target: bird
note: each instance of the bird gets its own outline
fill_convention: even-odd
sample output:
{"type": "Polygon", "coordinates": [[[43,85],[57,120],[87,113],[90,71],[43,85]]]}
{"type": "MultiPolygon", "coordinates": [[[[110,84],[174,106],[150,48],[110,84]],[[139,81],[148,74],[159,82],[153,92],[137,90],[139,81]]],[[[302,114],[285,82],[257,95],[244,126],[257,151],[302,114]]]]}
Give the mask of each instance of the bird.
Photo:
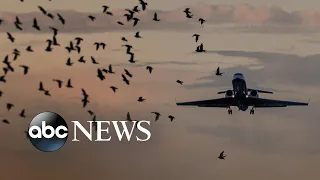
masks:
{"type": "Polygon", "coordinates": [[[39,31],[41,30],[39,26],[38,27],[37,19],[35,18],[33,19],[33,23],[32,27],[39,31]]]}
{"type": "Polygon", "coordinates": [[[73,62],[71,62],[71,58],[69,57],[67,60],[66,65],[68,66],[72,66],[73,62]]]}
{"type": "Polygon", "coordinates": [[[140,31],[136,32],[136,33],[134,37],[137,38],[142,38],[140,35],[140,31]]]}
{"type": "Polygon", "coordinates": [[[66,87],[69,88],[73,88],[73,86],[71,84],[71,79],[68,79],[68,81],[66,87]]]}
{"type": "Polygon", "coordinates": [[[215,74],[217,76],[222,76],[223,73],[220,72],[220,68],[218,67],[215,74]]]}
{"type": "Polygon", "coordinates": [[[156,115],[155,120],[156,122],[158,120],[161,115],[159,112],[150,112],[156,115]]]}
{"type": "Polygon", "coordinates": [[[82,101],[83,105],[83,107],[87,107],[86,106],[89,102],[88,97],[89,97],[85,90],[83,88],[81,89],[82,91],[83,97],[82,101]]]}
{"type": "Polygon", "coordinates": [[[46,41],[48,44],[45,50],[45,51],[50,52],[52,51],[52,46],[51,48],[52,44],[52,40],[49,39],[46,41]]]}
{"type": "Polygon", "coordinates": [[[171,122],[175,119],[175,117],[171,115],[169,115],[168,118],[169,118],[171,122]]]}
{"type": "Polygon", "coordinates": [[[122,37],[121,40],[127,42],[129,41],[124,37],[122,37]]]}
{"type": "Polygon", "coordinates": [[[149,72],[151,74],[153,70],[153,67],[149,66],[146,67],[146,68],[149,72]]]}
{"type": "Polygon", "coordinates": [[[91,57],[91,60],[93,64],[99,64],[92,55],[91,57]]]}
{"type": "Polygon", "coordinates": [[[189,19],[193,17],[193,16],[190,11],[190,8],[186,8],[183,12],[185,12],[187,18],[189,18],[189,19]]]}
{"type": "Polygon", "coordinates": [[[127,48],[126,53],[128,54],[132,53],[129,51],[132,51],[130,50],[134,48],[130,45],[128,44],[124,44],[126,45],[121,45],[127,48]]]}
{"type": "Polygon", "coordinates": [[[86,61],[84,58],[84,56],[81,56],[78,61],[78,62],[85,63],[86,61]]]}
{"type": "Polygon", "coordinates": [[[199,20],[197,21],[199,21],[202,26],[204,22],[205,22],[207,21],[201,18],[199,18],[199,20]]]}
{"type": "Polygon", "coordinates": [[[19,25],[20,24],[15,23],[14,24],[16,28],[17,29],[21,31],[24,29],[19,25]]]}
{"type": "Polygon", "coordinates": [[[108,68],[107,72],[113,74],[115,73],[113,70],[111,63],[108,68]]]}
{"type": "Polygon", "coordinates": [[[122,74],[122,80],[128,85],[130,85],[130,81],[126,78],[126,76],[122,74]]]}
{"type": "Polygon", "coordinates": [[[88,98],[89,96],[83,88],[81,89],[82,93],[83,97],[84,95],[84,98],[88,98]]]}
{"type": "Polygon", "coordinates": [[[58,12],[57,14],[58,18],[63,25],[65,24],[65,20],[58,12]]]}
{"type": "Polygon", "coordinates": [[[148,4],[146,4],[148,3],[143,0],[139,0],[140,3],[143,11],[145,11],[148,4]]]}
{"type": "Polygon", "coordinates": [[[139,121],[137,120],[132,120],[129,112],[127,112],[127,116],[126,120],[129,121],[134,122],[135,126],[136,129],[139,121]]]}
{"type": "Polygon", "coordinates": [[[3,119],[2,122],[7,124],[11,124],[10,123],[7,119],[3,119]]]}
{"type": "Polygon", "coordinates": [[[47,12],[42,6],[38,6],[39,10],[45,15],[47,14],[47,12]]]}
{"type": "Polygon", "coordinates": [[[54,79],[52,80],[58,83],[58,87],[61,88],[62,86],[63,81],[56,79],[54,79]]]}
{"type": "Polygon", "coordinates": [[[195,51],[198,52],[203,52],[207,51],[203,49],[203,43],[202,43],[198,46],[197,47],[195,51]]]}
{"type": "MultiPolygon", "coordinates": [[[[54,19],[54,18],[53,14],[49,13],[48,12],[47,16],[52,19],[54,19]]],[[[52,0],[48,0],[50,1],[52,0]]]]}
{"type": "Polygon", "coordinates": [[[50,26],[49,28],[53,30],[53,34],[55,37],[58,33],[58,29],[50,26]]]}
{"type": "Polygon", "coordinates": [[[76,45],[79,45],[83,40],[84,39],[80,37],[76,37],[75,39],[76,41],[76,45]]]}
{"type": "Polygon", "coordinates": [[[193,37],[195,37],[195,41],[197,42],[199,38],[200,35],[198,34],[193,34],[192,38],[193,37]]]}
{"type": "Polygon", "coordinates": [[[142,97],[139,97],[137,101],[140,102],[144,102],[146,100],[142,97]]]}
{"type": "Polygon", "coordinates": [[[31,45],[30,47],[29,45],[26,49],[26,51],[31,52],[33,52],[31,45]]]}
{"type": "Polygon", "coordinates": [[[134,8],[132,10],[135,12],[139,13],[140,11],[138,8],[138,6],[134,6],[134,8]]]}
{"type": "Polygon", "coordinates": [[[25,65],[20,65],[20,68],[21,66],[24,70],[24,75],[26,75],[27,74],[29,69],[31,69],[27,66],[25,65]]]}
{"type": "Polygon", "coordinates": [[[134,60],[134,53],[130,53],[130,55],[131,55],[129,60],[127,60],[131,63],[136,63],[137,61],[138,60],[134,60]]]}
{"type": "Polygon", "coordinates": [[[155,11],[153,20],[156,21],[160,21],[160,18],[159,20],[156,12],[155,11]]]}
{"type": "Polygon", "coordinates": [[[60,45],[57,40],[56,35],[54,35],[52,41],[52,45],[56,46],[60,46],[60,45]]]}
{"type": "Polygon", "coordinates": [[[0,82],[6,83],[6,81],[5,76],[0,76],[0,82]]]}
{"type": "Polygon", "coordinates": [[[19,25],[23,25],[22,24],[18,16],[15,17],[15,22],[14,23],[19,25]]]}
{"type": "Polygon", "coordinates": [[[51,96],[50,92],[47,90],[45,90],[44,94],[48,96],[51,96]]]}
{"type": "Polygon", "coordinates": [[[126,69],[124,69],[126,75],[130,77],[131,78],[134,76],[126,69]]]}
{"type": "Polygon", "coordinates": [[[94,21],[96,18],[94,16],[90,15],[87,17],[92,21],[94,21]]]}
{"type": "Polygon", "coordinates": [[[222,151],[218,157],[220,159],[225,160],[226,155],[224,155],[224,151],[222,151]]]}
{"type": "Polygon", "coordinates": [[[94,112],[90,110],[86,111],[92,116],[94,115],[94,112]]]}
{"type": "Polygon", "coordinates": [[[103,13],[106,13],[109,8],[109,6],[104,5],[102,6],[103,10],[103,13]]]}
{"type": "Polygon", "coordinates": [[[133,26],[136,26],[140,20],[141,19],[139,19],[135,17],[131,19],[135,20],[134,21],[133,26]]]}
{"type": "Polygon", "coordinates": [[[7,32],[8,39],[13,43],[15,42],[15,38],[13,37],[11,33],[7,32]]]}
{"type": "Polygon", "coordinates": [[[179,84],[183,85],[183,81],[179,80],[175,81],[179,84]]]}
{"type": "Polygon", "coordinates": [[[11,111],[9,110],[15,106],[11,103],[7,103],[6,106],[8,111],[11,111]]]}
{"type": "Polygon", "coordinates": [[[19,116],[23,118],[26,118],[25,113],[25,109],[24,109],[20,112],[19,116]]]}
{"type": "Polygon", "coordinates": [[[105,78],[105,77],[100,69],[98,67],[97,72],[98,73],[97,76],[102,82],[105,78]]]}
{"type": "Polygon", "coordinates": [[[120,25],[125,25],[120,21],[116,22],[120,25]]]}
{"type": "Polygon", "coordinates": [[[45,91],[44,87],[43,86],[43,82],[41,80],[39,84],[39,89],[37,90],[41,91],[45,91]]]}
{"type": "Polygon", "coordinates": [[[115,93],[118,88],[114,86],[110,86],[110,87],[114,93],[115,93]]]}

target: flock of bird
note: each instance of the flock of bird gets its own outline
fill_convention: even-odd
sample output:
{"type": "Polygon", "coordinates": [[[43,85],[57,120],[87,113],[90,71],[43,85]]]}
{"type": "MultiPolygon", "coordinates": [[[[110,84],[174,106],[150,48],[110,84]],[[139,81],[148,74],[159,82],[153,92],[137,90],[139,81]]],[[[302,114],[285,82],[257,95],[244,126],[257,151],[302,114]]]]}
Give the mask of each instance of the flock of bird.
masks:
{"type": "MultiPolygon", "coordinates": [[[[20,57],[21,53],[16,47],[13,51],[13,57],[11,62],[9,55],[5,56],[3,61],[4,67],[3,66],[4,75],[0,76],[0,83],[7,83],[6,77],[9,72],[15,72],[15,67],[11,64],[20,57]]],[[[139,23],[140,19],[134,16],[141,11],[145,11],[147,9],[148,3],[143,0],[139,0],[139,5],[134,6],[132,9],[125,9],[126,13],[124,16],[126,17],[127,23],[133,22],[133,26],[135,26],[139,23]]],[[[61,46],[58,41],[58,35],[59,29],[54,27],[50,27],[53,33],[51,38],[46,40],[47,46],[44,50],[47,52],[52,52],[55,47],[59,47],[61,46]]],[[[81,55],[81,44],[84,39],[80,37],[77,37],[70,41],[70,42],[65,48],[70,54],[74,51],[81,55]]],[[[107,69],[103,68],[97,68],[97,77],[102,81],[104,81],[107,74],[115,74],[111,63],[107,69]]],[[[126,48],[126,52],[129,56],[129,63],[133,64],[137,62],[135,59],[135,54],[130,50],[134,48],[129,44],[121,45],[126,48]]],[[[121,75],[123,81],[126,85],[130,85],[130,80],[133,76],[128,69],[124,69],[121,75]]],[[[81,88],[82,93],[82,97],[81,101],[84,109],[90,101],[89,100],[89,95],[84,88],[81,88]]],[[[42,14],[52,19],[52,20],[56,18],[54,14],[49,12],[43,6],[37,6],[42,14]]],[[[44,87],[44,83],[40,80],[38,91],[47,96],[51,96],[50,91],[44,87]]],[[[16,16],[14,24],[15,28],[23,32],[23,22],[16,16]]],[[[94,45],[96,50],[105,49],[107,45],[103,42],[95,42],[94,45]]],[[[111,16],[113,16],[109,6],[103,5],[102,8],[102,13],[111,16]]],[[[34,17],[32,27],[38,31],[41,31],[41,25],[39,25],[37,19],[34,17]]],[[[63,26],[67,22],[60,13],[56,13],[57,18],[63,26]]],[[[190,12],[190,8],[186,8],[183,12],[186,14],[186,18],[192,19],[194,15],[190,12]]],[[[26,76],[31,68],[25,65],[19,65],[23,70],[23,74],[26,76]]],[[[16,38],[9,32],[7,32],[7,37],[11,43],[15,43],[16,38]]],[[[51,80],[57,83],[58,88],[62,88],[64,83],[61,79],[53,79],[51,80]]],[[[71,67],[75,62],[69,57],[66,61],[65,65],[71,67]]],[[[205,52],[202,42],[195,50],[197,52],[205,52]]],[[[86,111],[93,117],[93,121],[96,122],[96,115],[91,109],[86,111]]],[[[153,21],[157,22],[161,21],[156,11],[153,16],[153,21]]],[[[68,79],[65,88],[73,88],[71,79],[68,79]]],[[[26,110],[22,109],[19,116],[26,119],[26,110]]],[[[155,116],[155,121],[159,120],[161,114],[158,112],[152,112],[155,116]]],[[[6,103],[7,110],[9,111],[15,106],[11,103],[6,103]]],[[[78,60],[79,63],[86,63],[87,61],[83,55],[78,60]]],[[[138,39],[142,38],[140,31],[136,32],[134,37],[138,39]]],[[[146,70],[151,74],[154,68],[150,66],[146,66],[146,70]]],[[[223,74],[218,67],[215,74],[220,77],[223,74]]],[[[99,64],[93,56],[90,57],[92,64],[99,64]]],[[[27,46],[25,50],[28,52],[34,52],[31,46],[27,46]]],[[[110,86],[110,89],[115,93],[117,92],[118,88],[114,86],[110,86]]],[[[136,100],[139,102],[143,102],[147,99],[141,96],[136,100]]],[[[195,33],[192,37],[195,37],[195,41],[198,42],[200,35],[195,33]]],[[[199,18],[200,25],[204,25],[205,19],[199,18]]],[[[91,21],[95,21],[96,17],[89,15],[88,17],[91,21]]],[[[9,120],[3,118],[2,123],[10,124],[9,120]]],[[[129,111],[126,120],[132,121],[129,111]]],[[[183,85],[183,81],[176,79],[176,83],[183,85]]],[[[168,116],[171,122],[176,118],[171,115],[168,116]]],[[[127,38],[123,37],[120,39],[124,42],[128,42],[127,38]]],[[[220,159],[224,159],[223,151],[218,158],[220,159]]],[[[124,25],[124,22],[118,21],[118,25],[124,25]]],[[[4,94],[0,89],[0,97],[4,94]]],[[[27,130],[25,132],[27,137],[29,138],[27,130]]],[[[0,19],[0,25],[4,21],[0,19]]],[[[97,123],[93,123],[94,127],[97,123]]],[[[21,0],[19,1],[23,2],[25,1],[21,0]]]]}

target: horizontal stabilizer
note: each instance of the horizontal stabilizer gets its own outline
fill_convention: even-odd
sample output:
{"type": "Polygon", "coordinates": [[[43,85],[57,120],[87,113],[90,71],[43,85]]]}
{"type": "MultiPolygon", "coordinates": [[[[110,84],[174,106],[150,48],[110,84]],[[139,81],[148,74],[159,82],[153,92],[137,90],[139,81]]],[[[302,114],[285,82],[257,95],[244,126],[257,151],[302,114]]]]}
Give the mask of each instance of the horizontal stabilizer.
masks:
{"type": "Polygon", "coordinates": [[[257,92],[262,93],[273,94],[273,92],[269,91],[260,90],[256,89],[248,89],[248,91],[256,90],[257,92]]]}

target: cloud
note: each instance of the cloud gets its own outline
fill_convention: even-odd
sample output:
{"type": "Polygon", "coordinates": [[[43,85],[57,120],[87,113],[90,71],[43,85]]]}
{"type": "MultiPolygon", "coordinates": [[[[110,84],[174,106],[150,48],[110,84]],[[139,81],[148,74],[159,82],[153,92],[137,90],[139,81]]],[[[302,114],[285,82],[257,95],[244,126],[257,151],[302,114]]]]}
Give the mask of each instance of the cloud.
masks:
{"type": "Polygon", "coordinates": [[[119,9],[113,10],[114,16],[108,16],[99,12],[92,12],[92,13],[69,10],[52,11],[51,13],[55,15],[59,13],[66,19],[66,25],[64,26],[56,19],[52,20],[39,12],[18,13],[10,12],[4,12],[0,15],[4,21],[0,31],[17,31],[13,24],[15,16],[19,16],[23,23],[24,32],[37,32],[32,27],[33,18],[37,18],[39,22],[40,27],[42,27],[42,32],[50,32],[49,26],[53,26],[59,28],[61,32],[70,33],[80,32],[84,33],[114,31],[124,30],[125,31],[130,31],[138,29],[144,29],[181,30],[188,30],[200,28],[195,20],[201,17],[206,19],[207,23],[219,25],[228,24],[233,24],[234,26],[224,28],[246,32],[256,32],[265,33],[284,32],[288,33],[305,32],[318,32],[320,25],[320,10],[311,10],[295,11],[289,12],[277,6],[265,7],[255,7],[248,4],[232,5],[214,5],[196,4],[189,7],[194,15],[194,19],[192,20],[186,18],[182,8],[167,11],[157,10],[148,10],[140,13],[136,16],[142,20],[134,29],[131,22],[127,23],[123,15],[127,12],[119,9]],[[157,12],[161,21],[156,23],[152,19],[154,12],[157,12]],[[92,15],[96,17],[95,23],[88,19],[88,15],[92,15]],[[118,20],[124,22],[124,27],[117,24],[118,20]]]}

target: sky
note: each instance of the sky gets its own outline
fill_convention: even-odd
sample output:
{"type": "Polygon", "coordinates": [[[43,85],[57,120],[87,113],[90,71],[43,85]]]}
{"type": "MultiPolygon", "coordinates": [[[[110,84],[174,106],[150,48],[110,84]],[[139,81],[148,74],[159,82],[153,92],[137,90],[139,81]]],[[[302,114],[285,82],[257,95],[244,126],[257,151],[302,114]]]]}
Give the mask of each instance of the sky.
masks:
{"type": "MultiPolygon", "coordinates": [[[[319,63],[320,55],[318,50],[319,34],[300,29],[294,31],[286,26],[280,26],[280,30],[260,27],[243,31],[237,27],[205,24],[202,28],[182,30],[159,28],[153,30],[139,29],[142,39],[133,38],[137,30],[75,33],[59,33],[57,39],[61,46],[53,48],[53,52],[45,52],[46,40],[52,37],[52,33],[28,32],[12,32],[17,41],[13,44],[8,41],[6,33],[0,33],[0,58],[9,55],[15,70],[6,76],[7,83],[0,83],[0,90],[4,93],[0,98],[0,118],[9,120],[11,124],[0,124],[0,173],[2,178],[12,180],[21,179],[30,180],[46,178],[48,180],[61,179],[65,180],[82,179],[116,179],[120,180],[133,179],[174,180],[178,179],[191,180],[197,179],[280,180],[286,179],[295,180],[319,180],[320,152],[319,133],[320,100],[319,63]],[[40,112],[51,111],[58,113],[71,125],[70,121],[75,120],[84,122],[92,119],[86,110],[93,110],[99,119],[107,120],[124,119],[129,111],[133,119],[151,120],[151,140],[145,143],[129,142],[121,142],[97,143],[84,140],[75,144],[69,140],[59,151],[52,153],[43,153],[35,149],[25,137],[23,132],[28,127],[30,120],[40,112]],[[304,107],[295,107],[256,109],[255,115],[233,109],[233,115],[228,115],[227,110],[218,108],[179,107],[174,104],[178,101],[201,100],[224,97],[216,92],[230,89],[233,73],[242,72],[247,80],[247,87],[273,91],[272,95],[258,94],[264,98],[307,102],[311,98],[310,106],[304,107]],[[68,54],[64,47],[77,36],[84,38],[80,46],[82,50],[79,55],[75,52],[68,54]],[[121,39],[126,36],[138,61],[136,65],[130,64],[121,39]],[[96,78],[97,68],[107,68],[109,64],[113,65],[115,74],[107,74],[105,82],[96,78]],[[65,82],[71,77],[74,88],[70,89],[63,87],[59,89],[53,79],[60,79],[65,82]],[[125,68],[133,74],[130,86],[124,84],[120,79],[125,68]],[[85,89],[89,95],[90,102],[87,108],[82,108],[81,99],[81,88],[85,89]],[[41,80],[52,96],[48,97],[37,90],[41,80]],[[106,49],[96,51],[93,43],[102,41],[107,44],[106,49]],[[195,47],[202,42],[207,53],[198,54],[194,53],[195,47]],[[12,61],[12,52],[15,47],[21,51],[21,55],[16,61],[12,61]],[[26,65],[30,67],[29,73],[24,76],[20,65],[26,65]],[[214,72],[218,66],[224,73],[222,77],[215,77],[214,72]],[[161,113],[160,121],[154,122],[153,110],[161,113]],[[16,106],[8,112],[4,107],[8,101],[16,106]],[[227,156],[225,161],[217,159],[221,151],[225,151],[227,156]],[[26,109],[26,119],[20,118],[18,115],[22,109],[26,109]],[[69,56],[74,63],[72,67],[64,66],[69,56]],[[200,34],[199,42],[195,42],[192,36],[195,32],[200,34]],[[77,61],[83,55],[87,61],[84,65],[77,61]],[[90,63],[90,55],[100,63],[96,65],[90,63]],[[151,65],[154,69],[151,75],[146,69],[146,65],[151,65]],[[137,102],[138,96],[143,96],[147,101],[142,103],[137,102]],[[109,86],[115,86],[120,89],[114,94],[109,86]],[[24,49],[30,45],[35,52],[28,52],[24,49]],[[170,122],[168,115],[175,115],[175,121],[170,122]],[[177,79],[184,81],[183,87],[176,83],[177,79]]],[[[304,3],[304,7],[316,7],[316,3],[304,3]]],[[[86,27],[77,25],[78,30],[86,27]]],[[[77,1],[79,6],[83,1],[77,1]]],[[[1,62],[1,69],[5,66],[1,62]]],[[[91,5],[98,1],[92,1],[91,5]]]]}
{"type": "MultiPolygon", "coordinates": [[[[30,2],[27,1],[23,3],[19,1],[15,1],[5,0],[7,1],[0,6],[0,11],[34,11],[37,7],[34,5],[40,5],[49,6],[53,9],[71,9],[81,11],[88,11],[90,12],[95,11],[99,11],[101,5],[106,4],[113,8],[126,8],[135,5],[137,1],[130,0],[108,1],[95,0],[87,1],[83,1],[71,0],[67,1],[61,0],[44,1],[40,0],[34,0],[30,2]]],[[[181,3],[183,1],[173,0],[175,1],[165,0],[160,1],[158,0],[149,0],[148,2],[149,8],[154,9],[168,10],[178,8],[185,5],[192,5],[198,3],[215,4],[219,4],[236,5],[245,3],[250,4],[256,6],[271,6],[273,5],[280,6],[287,10],[291,11],[295,10],[318,9],[320,8],[320,2],[316,0],[301,1],[299,0],[270,0],[266,1],[260,0],[217,0],[213,1],[209,0],[204,0],[200,1],[196,0],[185,0],[181,3]]]]}

